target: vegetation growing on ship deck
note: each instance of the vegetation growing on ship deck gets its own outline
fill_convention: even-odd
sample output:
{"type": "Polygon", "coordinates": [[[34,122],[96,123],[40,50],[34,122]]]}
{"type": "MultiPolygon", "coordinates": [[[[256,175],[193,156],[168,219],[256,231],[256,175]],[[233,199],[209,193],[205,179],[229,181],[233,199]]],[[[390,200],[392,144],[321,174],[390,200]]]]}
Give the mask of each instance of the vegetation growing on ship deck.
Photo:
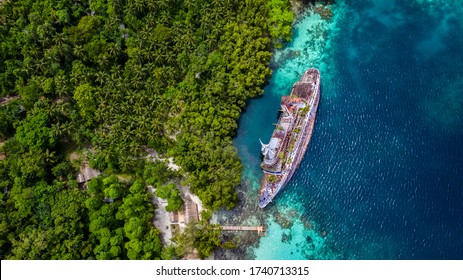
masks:
{"type": "Polygon", "coordinates": [[[28,259],[135,258],[160,258],[161,250],[156,230],[149,221],[152,210],[147,202],[144,181],[118,182],[117,178],[111,176],[91,181],[89,190],[79,191],[75,177],[76,171],[65,154],[66,147],[93,147],[96,155],[90,163],[108,175],[120,172],[133,173],[140,169],[139,160],[147,146],[173,157],[182,168],[192,191],[199,196],[207,208],[233,207],[237,200],[235,188],[240,183],[241,165],[231,140],[237,127],[237,120],[248,99],[262,94],[262,86],[271,74],[269,66],[271,44],[281,44],[289,35],[292,16],[286,12],[290,8],[286,0],[184,0],[92,0],[88,1],[62,0],[6,0],[0,9],[0,98],[16,96],[21,98],[2,103],[0,110],[0,140],[5,142],[1,148],[6,156],[0,163],[0,258],[28,259]]]}

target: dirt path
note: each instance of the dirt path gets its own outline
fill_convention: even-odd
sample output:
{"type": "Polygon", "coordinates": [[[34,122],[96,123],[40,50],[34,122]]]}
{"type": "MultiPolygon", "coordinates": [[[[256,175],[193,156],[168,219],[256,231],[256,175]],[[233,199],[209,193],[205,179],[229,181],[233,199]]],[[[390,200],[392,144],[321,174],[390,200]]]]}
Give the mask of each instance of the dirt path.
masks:
{"type": "MultiPolygon", "coordinates": [[[[0,98],[0,106],[6,106],[9,102],[19,99],[19,96],[8,96],[6,97],[0,98]]],[[[0,0],[1,3],[2,0],[0,0]]]]}
{"type": "Polygon", "coordinates": [[[153,221],[153,225],[160,230],[161,234],[161,241],[165,244],[170,244],[173,242],[170,240],[172,237],[171,226],[170,222],[169,213],[165,209],[166,204],[167,206],[167,201],[159,198],[154,195],[154,189],[152,186],[148,186],[148,190],[151,195],[151,200],[155,208],[153,221]]]}
{"type": "Polygon", "coordinates": [[[147,158],[149,158],[153,161],[154,160],[158,160],[164,162],[171,170],[176,171],[180,170],[180,166],[176,165],[174,162],[172,157],[168,158],[164,158],[160,157],[158,153],[154,150],[150,149],[147,149],[147,158]]]}

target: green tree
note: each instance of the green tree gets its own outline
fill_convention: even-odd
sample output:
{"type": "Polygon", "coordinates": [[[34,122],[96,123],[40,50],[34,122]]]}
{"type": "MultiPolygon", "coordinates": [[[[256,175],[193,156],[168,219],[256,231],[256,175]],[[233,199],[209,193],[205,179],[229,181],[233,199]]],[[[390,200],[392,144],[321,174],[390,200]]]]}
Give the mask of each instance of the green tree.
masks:
{"type": "Polygon", "coordinates": [[[171,193],[176,189],[176,185],[172,183],[166,185],[158,187],[155,192],[156,196],[161,197],[159,198],[167,199],[171,197],[171,193]]]}
{"type": "Polygon", "coordinates": [[[176,185],[172,183],[166,185],[158,187],[155,192],[156,196],[161,197],[159,198],[167,199],[168,204],[165,209],[170,212],[179,210],[181,209],[183,205],[183,201],[180,195],[180,190],[176,189],[176,185]]]}
{"type": "Polygon", "coordinates": [[[282,42],[290,40],[291,34],[291,30],[292,24],[294,20],[294,15],[289,8],[290,4],[288,0],[270,0],[267,4],[269,11],[268,24],[271,37],[273,38],[275,42],[277,47],[281,47],[282,42]]]}
{"type": "Polygon", "coordinates": [[[95,92],[94,88],[90,85],[86,83],[87,84],[82,84],[76,87],[74,94],[74,98],[76,102],[79,107],[80,113],[83,118],[87,120],[87,124],[91,124],[93,115],[96,109],[96,99],[95,92]]]}
{"type": "Polygon", "coordinates": [[[180,195],[180,191],[178,190],[173,190],[171,193],[169,198],[167,199],[168,203],[168,204],[165,209],[169,212],[176,211],[180,210],[182,207],[184,202],[183,201],[180,195]]]}

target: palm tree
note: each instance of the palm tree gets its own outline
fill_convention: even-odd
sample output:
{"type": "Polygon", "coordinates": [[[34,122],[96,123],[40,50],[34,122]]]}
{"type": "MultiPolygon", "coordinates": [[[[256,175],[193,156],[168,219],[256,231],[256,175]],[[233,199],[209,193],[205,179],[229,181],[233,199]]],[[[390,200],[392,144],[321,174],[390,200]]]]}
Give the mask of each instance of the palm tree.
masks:
{"type": "Polygon", "coordinates": [[[58,46],[62,46],[65,43],[66,39],[66,38],[63,33],[57,33],[53,38],[53,43],[58,46]]]}
{"type": "Polygon", "coordinates": [[[35,45],[31,46],[28,50],[28,55],[29,53],[31,57],[38,58],[40,57],[42,53],[41,52],[38,46],[35,45]]]}
{"type": "Polygon", "coordinates": [[[36,65],[37,70],[39,70],[42,74],[45,71],[47,63],[46,62],[44,58],[42,58],[37,60],[36,65]]]}
{"type": "Polygon", "coordinates": [[[150,93],[154,93],[156,91],[157,87],[158,86],[156,81],[150,77],[145,83],[145,87],[150,93]]]}
{"type": "Polygon", "coordinates": [[[189,10],[194,10],[196,7],[196,0],[184,0],[183,3],[185,7],[189,10]]]}
{"type": "Polygon", "coordinates": [[[145,74],[145,72],[143,66],[141,64],[138,64],[134,65],[132,69],[133,69],[133,71],[135,78],[139,79],[143,79],[145,74]]]}
{"type": "Polygon", "coordinates": [[[148,132],[146,136],[146,137],[148,141],[148,142],[152,142],[157,138],[157,134],[156,134],[153,132],[148,132]]]}
{"type": "Polygon", "coordinates": [[[176,66],[176,57],[174,53],[173,52],[169,52],[166,57],[166,62],[167,64],[172,66],[176,66]]]}
{"type": "Polygon", "coordinates": [[[157,80],[162,82],[163,80],[164,73],[162,72],[164,72],[164,68],[163,67],[159,67],[153,70],[153,75],[157,80]]]}
{"type": "Polygon", "coordinates": [[[60,122],[56,122],[58,123],[52,124],[51,129],[51,134],[50,136],[54,138],[58,138],[62,133],[61,125],[60,122]]]}
{"type": "Polygon", "coordinates": [[[156,49],[155,49],[153,54],[154,58],[154,62],[159,66],[163,64],[165,60],[165,53],[161,50],[163,49],[158,48],[156,49]]]}
{"type": "MultiPolygon", "coordinates": [[[[108,31],[112,32],[116,31],[119,25],[120,21],[117,17],[118,16],[113,15],[109,15],[109,18],[106,20],[104,29],[108,30],[108,31]]],[[[108,5],[110,5],[109,2],[108,5]]]]}
{"type": "Polygon", "coordinates": [[[151,109],[155,109],[159,107],[160,99],[161,101],[161,96],[158,90],[156,90],[151,97],[150,96],[151,101],[149,105],[149,106],[151,109]]]}
{"type": "Polygon", "coordinates": [[[121,47],[120,44],[114,43],[112,43],[109,45],[108,52],[112,57],[117,57],[121,51],[121,47]]]}
{"type": "Polygon", "coordinates": [[[101,85],[103,85],[106,80],[108,76],[106,72],[100,71],[95,74],[95,81],[101,85]]]}
{"type": "Polygon", "coordinates": [[[174,115],[179,115],[182,110],[183,105],[181,101],[179,99],[175,98],[171,103],[170,110],[169,109],[169,114],[174,115]]]}
{"type": "Polygon", "coordinates": [[[141,89],[144,83],[143,80],[139,79],[132,79],[131,84],[133,88],[137,89],[141,89]]]}
{"type": "Polygon", "coordinates": [[[31,75],[33,71],[33,66],[34,62],[33,58],[29,56],[25,56],[23,61],[22,64],[22,68],[25,70],[26,74],[31,75]]]}
{"type": "MultiPolygon", "coordinates": [[[[153,45],[149,45],[146,51],[143,52],[143,59],[147,61],[153,61],[155,57],[154,54],[154,50],[153,52],[154,48],[153,45]]],[[[148,64],[152,63],[150,62],[148,63],[146,64],[148,64]]]]}
{"type": "Polygon", "coordinates": [[[109,59],[107,55],[105,54],[101,55],[100,55],[98,59],[98,63],[102,68],[106,68],[109,63],[109,59]]]}
{"type": "Polygon", "coordinates": [[[100,107],[102,108],[98,108],[95,112],[94,114],[95,116],[95,120],[99,122],[100,122],[106,119],[107,118],[106,116],[107,114],[104,107],[100,107]]]}
{"type": "Polygon", "coordinates": [[[46,163],[51,164],[52,164],[56,162],[55,155],[55,151],[50,152],[47,148],[43,154],[43,158],[44,157],[46,163]]]}
{"type": "Polygon", "coordinates": [[[148,8],[150,12],[154,12],[156,11],[158,6],[156,2],[157,1],[148,0],[146,4],[146,5],[148,8]]]}
{"type": "Polygon", "coordinates": [[[119,162],[118,162],[122,170],[123,171],[127,171],[131,169],[131,168],[135,166],[135,162],[132,157],[131,157],[127,155],[121,155],[123,156],[119,157],[119,162]]]}
{"type": "Polygon", "coordinates": [[[206,41],[206,45],[207,45],[209,50],[213,50],[216,45],[217,45],[218,41],[216,37],[211,34],[207,35],[207,37],[205,41],[206,41]]]}
{"type": "Polygon", "coordinates": [[[133,0],[133,2],[132,2],[134,7],[136,11],[141,13],[143,11],[144,7],[144,5],[143,0],[133,0]]]}
{"type": "Polygon", "coordinates": [[[188,54],[194,48],[195,44],[195,38],[191,30],[187,29],[186,29],[180,37],[180,42],[179,42],[181,45],[187,52],[188,54]]]}
{"type": "MultiPolygon", "coordinates": [[[[159,22],[164,25],[168,25],[171,20],[171,16],[170,13],[164,10],[162,10],[159,18],[159,22]]],[[[162,0],[160,0],[162,1],[164,1],[162,0]]],[[[164,0],[165,1],[167,0],[164,0]]]]}
{"type": "Polygon", "coordinates": [[[156,2],[158,6],[161,10],[166,11],[169,7],[169,0],[157,0],[156,2]]]}
{"type": "Polygon", "coordinates": [[[74,50],[73,52],[76,57],[81,59],[85,59],[85,51],[83,45],[75,45],[74,50]]]}
{"type": "Polygon", "coordinates": [[[163,133],[164,125],[160,118],[152,118],[150,125],[150,127],[149,125],[151,131],[159,135],[161,135],[163,133]]]}
{"type": "Polygon", "coordinates": [[[65,122],[61,124],[61,134],[66,134],[67,136],[71,136],[72,134],[73,129],[74,131],[74,126],[72,122],[65,122]]]}
{"type": "Polygon", "coordinates": [[[177,72],[175,67],[171,66],[165,66],[164,69],[165,76],[167,79],[167,81],[174,81],[176,80],[176,76],[177,72]]]}
{"type": "Polygon", "coordinates": [[[140,102],[138,102],[134,105],[133,110],[137,115],[142,115],[142,114],[145,110],[145,109],[140,102]]]}
{"type": "Polygon", "coordinates": [[[126,95],[126,99],[128,102],[128,103],[132,105],[135,104],[138,98],[138,96],[137,92],[133,90],[129,90],[126,95]]]}
{"type": "Polygon", "coordinates": [[[146,90],[145,88],[139,91],[139,103],[143,105],[145,108],[149,101],[149,95],[150,95],[146,90]]]}

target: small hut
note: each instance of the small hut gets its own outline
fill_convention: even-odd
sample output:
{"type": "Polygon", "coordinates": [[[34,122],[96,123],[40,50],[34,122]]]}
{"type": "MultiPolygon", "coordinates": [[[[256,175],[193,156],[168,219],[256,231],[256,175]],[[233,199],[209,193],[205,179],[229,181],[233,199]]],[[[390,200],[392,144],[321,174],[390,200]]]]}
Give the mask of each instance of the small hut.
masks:
{"type": "Polygon", "coordinates": [[[199,221],[199,217],[198,208],[197,204],[193,202],[189,195],[187,196],[184,201],[184,205],[183,207],[185,223],[195,222],[199,221]]]}
{"type": "Polygon", "coordinates": [[[98,170],[90,168],[89,166],[83,166],[85,167],[81,168],[81,174],[80,172],[77,176],[77,181],[79,184],[84,183],[100,175],[100,173],[98,170]]]}
{"type": "Polygon", "coordinates": [[[170,212],[169,214],[170,222],[173,224],[180,224],[185,225],[192,222],[196,222],[199,221],[199,216],[198,205],[191,199],[189,195],[187,195],[184,199],[184,203],[182,209],[178,211],[170,212]]]}

